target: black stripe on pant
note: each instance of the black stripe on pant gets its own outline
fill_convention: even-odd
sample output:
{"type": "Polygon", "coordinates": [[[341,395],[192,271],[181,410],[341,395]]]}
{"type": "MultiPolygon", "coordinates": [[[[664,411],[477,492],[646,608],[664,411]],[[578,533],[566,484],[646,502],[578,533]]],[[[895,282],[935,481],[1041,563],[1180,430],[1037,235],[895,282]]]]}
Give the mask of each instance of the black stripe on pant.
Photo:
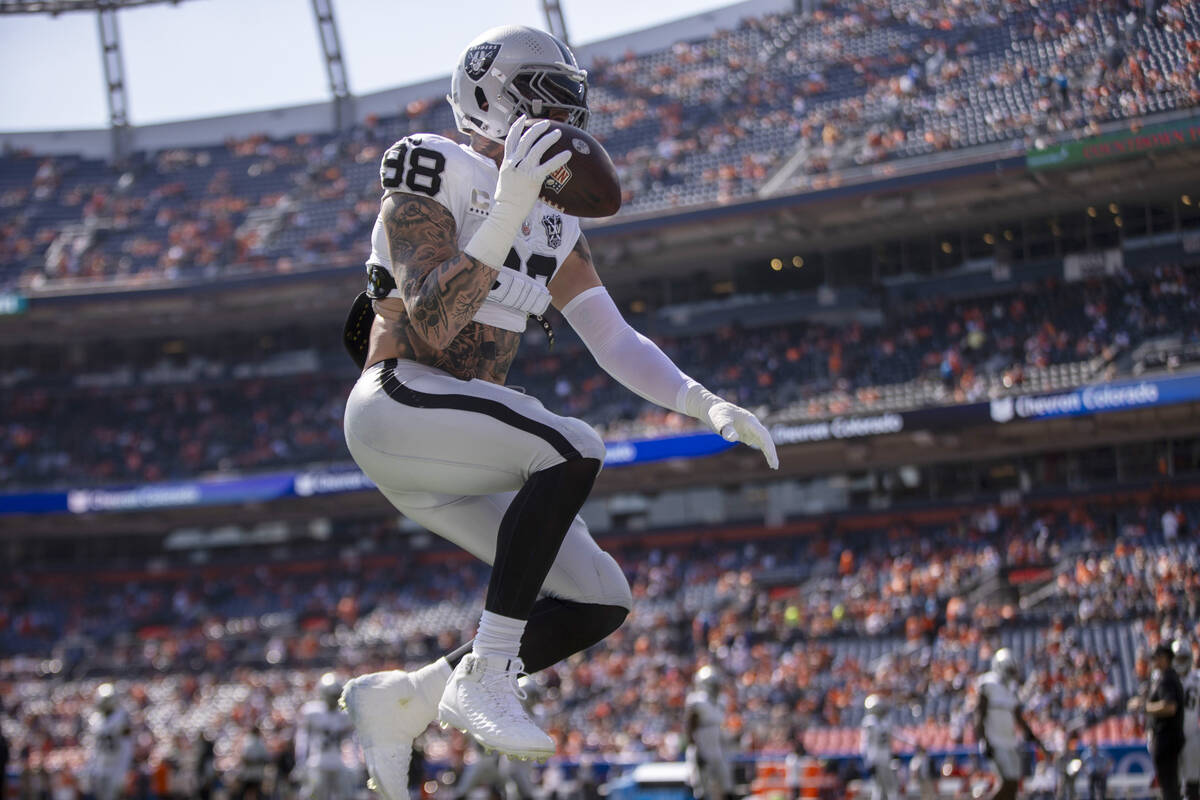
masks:
{"type": "Polygon", "coordinates": [[[388,396],[397,402],[410,407],[432,409],[451,409],[487,415],[502,423],[537,436],[547,442],[567,461],[581,459],[581,454],[561,432],[551,426],[524,416],[503,403],[498,401],[465,394],[434,394],[417,391],[402,384],[395,374],[398,359],[388,359],[383,362],[383,367],[379,378],[381,387],[388,396]]]}

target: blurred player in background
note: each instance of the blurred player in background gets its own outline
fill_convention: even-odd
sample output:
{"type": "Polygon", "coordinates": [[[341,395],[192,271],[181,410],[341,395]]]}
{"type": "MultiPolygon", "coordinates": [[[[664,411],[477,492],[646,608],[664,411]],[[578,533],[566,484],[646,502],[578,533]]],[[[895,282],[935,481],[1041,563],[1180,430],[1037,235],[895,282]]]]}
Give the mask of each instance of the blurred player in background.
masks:
{"type": "MultiPolygon", "coordinates": [[[[468,797],[476,788],[485,787],[497,791],[504,800],[531,800],[536,794],[536,783],[533,767],[528,761],[512,759],[495,751],[489,752],[474,742],[476,758],[463,772],[456,790],[456,797],[460,800],[468,797]]],[[[527,677],[520,680],[520,687],[525,693],[522,703],[532,719],[535,715],[535,707],[540,696],[540,690],[535,682],[527,677]]]]}
{"type": "Polygon", "coordinates": [[[725,716],[720,704],[720,676],[713,667],[705,665],[696,672],[693,689],[686,697],[684,735],[686,744],[685,759],[688,766],[689,782],[696,798],[704,800],[726,800],[733,797],[734,790],[731,759],[726,747],[723,729],[725,716]]]}
{"type": "Polygon", "coordinates": [[[554,119],[584,128],[588,122],[587,75],[564,42],[533,28],[506,26],[488,30],[468,45],[454,66],[448,99],[469,147],[430,133],[407,136],[387,150],[381,166],[382,200],[367,264],[368,290],[357,299],[346,325],[346,346],[363,371],[346,404],[344,434],[354,460],[394,505],[409,518],[493,566],[475,639],[418,671],[379,672],[351,680],[343,701],[353,720],[374,786],[389,800],[406,797],[411,743],[435,717],[503,754],[542,759],[555,753],[555,743],[522,709],[517,681],[523,671],[536,672],[603,639],[623,622],[633,601],[627,581],[616,561],[598,547],[577,513],[588,496],[605,455],[604,443],[588,423],[550,413],[537,399],[503,386],[530,314],[539,317],[553,302],[605,371],[636,394],[669,409],[695,417],[726,437],[762,449],[771,467],[779,465],[770,435],[753,414],[712,394],[680,371],[659,348],[628,325],[601,283],[577,219],[543,203],[538,196],[545,179],[574,156],[568,151],[545,157],[561,133],[534,119],[554,119]]]}
{"type": "Polygon", "coordinates": [[[1046,751],[1029,726],[1022,713],[1018,696],[1019,670],[1012,652],[1007,648],[1001,648],[993,656],[990,670],[977,680],[977,701],[975,735],[982,755],[990,760],[1000,780],[1000,785],[993,800],[1014,800],[1023,774],[1023,763],[1018,728],[1039,750],[1046,751]]]}
{"type": "Polygon", "coordinates": [[[268,766],[272,760],[271,755],[256,725],[250,729],[243,744],[238,777],[239,800],[261,800],[268,766]]]}
{"type": "Polygon", "coordinates": [[[486,787],[489,791],[487,796],[491,797],[495,791],[505,800],[532,800],[536,792],[533,766],[529,761],[511,759],[495,751],[487,752],[475,742],[476,759],[465,767],[456,795],[457,800],[466,800],[474,790],[486,787]]]}
{"type": "Polygon", "coordinates": [[[910,797],[913,793],[911,783],[915,783],[915,796],[921,800],[934,800],[937,796],[937,774],[932,760],[926,748],[922,745],[918,744],[909,763],[910,797]]]}
{"type": "Polygon", "coordinates": [[[1092,744],[1085,747],[1082,754],[1083,770],[1088,782],[1089,800],[1107,800],[1107,791],[1108,777],[1112,770],[1112,762],[1098,745],[1092,744]]]}
{"type": "Polygon", "coordinates": [[[864,701],[864,715],[861,725],[860,752],[871,781],[871,800],[896,800],[900,795],[899,782],[893,766],[892,744],[894,736],[890,705],[882,695],[870,694],[864,701]]]}
{"type": "Polygon", "coordinates": [[[347,796],[350,781],[343,754],[343,746],[351,734],[352,725],[348,717],[338,709],[338,701],[343,686],[334,673],[327,673],[321,677],[317,687],[318,698],[307,703],[301,710],[301,718],[296,737],[296,770],[300,771],[303,797],[315,800],[339,800],[347,796]]]}
{"type": "Polygon", "coordinates": [[[111,683],[104,683],[96,690],[96,706],[88,721],[90,743],[86,773],[91,792],[97,800],[114,800],[124,794],[125,783],[132,765],[133,743],[131,722],[128,714],[120,705],[115,688],[111,683]]]}
{"type": "Polygon", "coordinates": [[[1183,639],[1177,639],[1172,646],[1173,654],[1173,666],[1180,679],[1183,691],[1184,724],[1184,747],[1180,757],[1181,779],[1186,797],[1190,800],[1200,800],[1200,670],[1195,669],[1191,644],[1183,639]]]}

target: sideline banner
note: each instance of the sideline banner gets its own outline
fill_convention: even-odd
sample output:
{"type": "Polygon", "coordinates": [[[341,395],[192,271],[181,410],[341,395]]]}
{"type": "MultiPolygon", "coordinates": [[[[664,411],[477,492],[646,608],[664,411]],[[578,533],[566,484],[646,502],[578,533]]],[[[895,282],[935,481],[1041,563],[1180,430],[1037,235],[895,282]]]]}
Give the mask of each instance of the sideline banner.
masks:
{"type": "Polygon", "coordinates": [[[1017,420],[1032,420],[1085,415],[1188,402],[1200,400],[1200,374],[1147,380],[1122,381],[1078,388],[1059,393],[1003,397],[989,403],[990,419],[996,423],[1003,424],[1017,420]]]}
{"type": "MultiPolygon", "coordinates": [[[[866,438],[916,431],[941,431],[995,424],[1093,414],[1200,401],[1200,373],[1143,380],[1129,380],[1082,387],[1058,393],[1011,396],[983,402],[882,413],[844,415],[825,420],[773,424],[769,430],[779,446],[866,438]]],[[[357,468],[351,466],[249,476],[163,483],[111,488],[82,488],[65,491],[0,493],[0,514],[99,513],[244,503],[370,490],[374,484],[357,468]]],[[[709,431],[606,442],[606,466],[610,468],[667,460],[705,457],[729,450],[736,445],[709,431]]]]}

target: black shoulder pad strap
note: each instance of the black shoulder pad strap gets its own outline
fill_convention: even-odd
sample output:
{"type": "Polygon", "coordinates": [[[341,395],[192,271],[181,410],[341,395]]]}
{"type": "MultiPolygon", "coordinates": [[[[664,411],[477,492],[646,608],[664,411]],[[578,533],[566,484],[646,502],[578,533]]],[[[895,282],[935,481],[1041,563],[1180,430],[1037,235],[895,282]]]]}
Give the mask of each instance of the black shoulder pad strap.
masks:
{"type": "Polygon", "coordinates": [[[370,330],[375,316],[371,299],[365,291],[357,296],[351,308],[344,326],[343,341],[348,353],[360,370],[364,368],[368,351],[370,330]]]}

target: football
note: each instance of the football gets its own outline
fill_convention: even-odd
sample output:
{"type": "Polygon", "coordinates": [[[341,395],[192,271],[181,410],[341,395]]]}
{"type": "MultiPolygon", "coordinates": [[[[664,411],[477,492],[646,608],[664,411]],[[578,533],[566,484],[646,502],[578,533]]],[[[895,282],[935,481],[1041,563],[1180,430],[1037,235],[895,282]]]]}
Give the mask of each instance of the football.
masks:
{"type": "Polygon", "coordinates": [[[606,217],[615,214],[621,206],[621,189],[614,165],[606,150],[596,139],[582,129],[557,121],[551,121],[551,130],[560,130],[562,135],[543,156],[543,161],[563,151],[572,151],[571,159],[547,178],[540,193],[541,200],[564,213],[579,217],[606,217]]]}

